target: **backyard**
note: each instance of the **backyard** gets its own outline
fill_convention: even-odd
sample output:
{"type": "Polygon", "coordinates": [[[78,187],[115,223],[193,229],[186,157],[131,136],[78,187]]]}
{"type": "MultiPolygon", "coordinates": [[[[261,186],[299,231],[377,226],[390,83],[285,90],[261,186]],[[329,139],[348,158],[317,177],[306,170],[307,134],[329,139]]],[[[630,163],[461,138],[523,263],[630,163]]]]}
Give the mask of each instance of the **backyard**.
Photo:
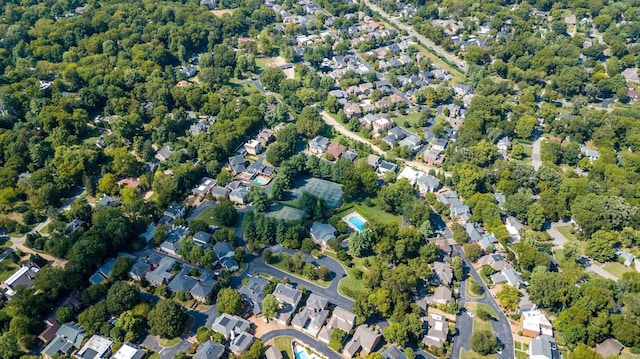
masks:
{"type": "Polygon", "coordinates": [[[337,214],[338,216],[342,217],[346,215],[354,210],[363,216],[368,220],[374,219],[381,222],[395,222],[401,225],[402,221],[402,217],[388,213],[374,206],[369,206],[363,203],[357,203],[353,202],[343,206],[337,214]]]}
{"type": "Polygon", "coordinates": [[[283,355],[283,359],[294,359],[292,349],[292,339],[294,338],[287,336],[282,336],[274,338],[274,345],[280,350],[283,355]]]}

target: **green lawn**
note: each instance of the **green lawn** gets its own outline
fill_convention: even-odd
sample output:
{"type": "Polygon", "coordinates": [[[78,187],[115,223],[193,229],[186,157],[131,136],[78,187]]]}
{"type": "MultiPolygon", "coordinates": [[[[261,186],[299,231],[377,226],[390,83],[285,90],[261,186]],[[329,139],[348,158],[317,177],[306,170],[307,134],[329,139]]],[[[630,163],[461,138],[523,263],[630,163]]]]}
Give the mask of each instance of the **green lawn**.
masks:
{"type": "Polygon", "coordinates": [[[626,267],[623,265],[619,263],[615,262],[608,262],[603,265],[602,268],[608,272],[618,277],[618,278],[622,278],[623,274],[627,272],[631,272],[635,271],[634,269],[630,267],[626,267]]]}
{"type": "MultiPolygon", "coordinates": [[[[493,309],[493,308],[485,304],[470,302],[465,305],[466,308],[476,314],[479,309],[483,309],[496,319],[497,315],[493,309]]],[[[473,326],[473,331],[487,330],[493,332],[490,321],[485,321],[479,318],[478,315],[474,315],[473,326]]]]}
{"type": "Polygon", "coordinates": [[[338,292],[342,295],[354,299],[361,294],[365,293],[366,291],[363,280],[356,277],[355,273],[358,269],[365,273],[370,270],[364,265],[365,258],[353,258],[352,263],[353,263],[352,267],[348,267],[342,262],[338,260],[334,252],[326,251],[323,253],[339,262],[340,262],[347,272],[347,276],[341,279],[338,286],[338,292]]]}
{"type": "Polygon", "coordinates": [[[181,338],[179,337],[171,339],[164,339],[160,340],[159,345],[163,347],[168,348],[172,347],[176,345],[180,342],[181,338]]]}
{"type": "Polygon", "coordinates": [[[529,145],[522,144],[524,154],[528,157],[526,158],[531,158],[532,154],[532,151],[533,147],[529,145]]]}
{"type": "Polygon", "coordinates": [[[0,281],[3,281],[10,277],[18,268],[18,265],[17,265],[13,263],[8,259],[4,259],[6,260],[0,261],[0,281]]]}
{"type": "Polygon", "coordinates": [[[576,238],[575,234],[571,233],[572,227],[571,225],[566,225],[568,226],[564,226],[556,227],[556,230],[562,234],[563,236],[569,240],[573,240],[571,241],[577,240],[577,236],[576,238]]]}
{"type": "Polygon", "coordinates": [[[214,214],[215,206],[213,206],[205,209],[196,219],[199,220],[206,222],[209,225],[214,225],[218,226],[219,225],[214,219],[214,214]]]}
{"type": "Polygon", "coordinates": [[[292,346],[291,346],[293,338],[288,336],[282,336],[274,338],[274,345],[282,352],[283,356],[284,359],[292,359],[294,358],[292,350],[292,346]]]}
{"type": "Polygon", "coordinates": [[[473,278],[469,278],[467,281],[465,288],[467,296],[471,297],[472,298],[482,298],[482,295],[478,295],[472,292],[470,288],[471,288],[471,284],[476,282],[473,278]]]}
{"type": "MultiPolygon", "coordinates": [[[[269,264],[272,266],[294,277],[296,277],[314,284],[324,288],[328,288],[331,284],[331,281],[317,280],[312,280],[302,275],[301,275],[288,271],[284,264],[282,260],[278,260],[278,262],[269,264]]],[[[282,257],[283,256],[288,256],[288,254],[284,253],[280,253],[279,255],[281,259],[282,257]]]]}
{"type": "Polygon", "coordinates": [[[475,359],[492,358],[496,358],[496,354],[492,354],[487,356],[483,356],[477,353],[472,351],[468,352],[461,348],[459,358],[462,359],[475,359]]]}
{"type": "Polygon", "coordinates": [[[343,216],[349,213],[354,209],[360,214],[364,216],[367,219],[374,219],[378,221],[387,222],[396,222],[401,225],[402,220],[402,216],[397,216],[386,212],[374,206],[368,206],[364,204],[358,203],[351,203],[346,205],[337,213],[339,216],[343,216]]]}
{"type": "Polygon", "coordinates": [[[419,120],[422,114],[418,111],[412,111],[403,116],[397,117],[395,120],[396,123],[402,125],[400,126],[405,126],[404,122],[408,122],[410,128],[416,128],[423,127],[418,125],[419,120]]]}

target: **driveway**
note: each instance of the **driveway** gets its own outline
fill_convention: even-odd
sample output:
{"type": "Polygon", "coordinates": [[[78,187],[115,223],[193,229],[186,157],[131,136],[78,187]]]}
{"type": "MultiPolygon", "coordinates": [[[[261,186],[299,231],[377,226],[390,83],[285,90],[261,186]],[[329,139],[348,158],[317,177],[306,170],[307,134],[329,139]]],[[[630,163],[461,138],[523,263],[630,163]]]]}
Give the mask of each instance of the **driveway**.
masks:
{"type": "Polygon", "coordinates": [[[532,158],[532,165],[535,171],[538,171],[542,164],[541,155],[540,156],[541,150],[541,144],[544,139],[543,137],[540,137],[533,142],[531,160],[532,158]]]}
{"type": "Polygon", "coordinates": [[[567,226],[570,223],[566,222],[555,222],[551,224],[551,226],[547,231],[547,232],[553,239],[553,249],[561,249],[563,248],[565,243],[568,241],[566,237],[560,233],[557,229],[557,227],[567,226]]]}
{"type": "Polygon", "coordinates": [[[182,339],[175,345],[169,348],[164,348],[159,345],[160,337],[149,335],[142,341],[142,346],[153,350],[158,353],[162,359],[171,359],[178,353],[187,353],[189,349],[193,343],[187,339],[182,339]]]}

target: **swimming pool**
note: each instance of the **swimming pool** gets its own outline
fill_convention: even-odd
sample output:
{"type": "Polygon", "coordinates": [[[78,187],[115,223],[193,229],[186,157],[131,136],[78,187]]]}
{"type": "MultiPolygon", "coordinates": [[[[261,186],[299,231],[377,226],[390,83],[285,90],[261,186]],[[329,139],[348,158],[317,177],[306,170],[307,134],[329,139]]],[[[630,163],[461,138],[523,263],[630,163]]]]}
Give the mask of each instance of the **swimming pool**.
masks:
{"type": "Polygon", "coordinates": [[[311,359],[310,357],[304,348],[298,347],[295,348],[300,351],[296,351],[295,354],[296,359],[311,359]]]}
{"type": "Polygon", "coordinates": [[[265,185],[269,183],[269,180],[263,177],[256,177],[256,178],[251,181],[259,185],[265,185]]]}
{"type": "Polygon", "coordinates": [[[348,220],[356,229],[360,231],[364,231],[365,229],[365,221],[359,216],[351,216],[348,220]]]}

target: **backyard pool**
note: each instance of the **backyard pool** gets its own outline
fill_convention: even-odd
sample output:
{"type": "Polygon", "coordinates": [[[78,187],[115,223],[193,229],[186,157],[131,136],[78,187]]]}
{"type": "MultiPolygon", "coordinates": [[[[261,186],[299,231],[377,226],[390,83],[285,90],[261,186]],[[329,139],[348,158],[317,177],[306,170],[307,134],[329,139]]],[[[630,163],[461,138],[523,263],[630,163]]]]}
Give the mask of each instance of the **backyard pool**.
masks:
{"type": "Polygon", "coordinates": [[[297,359],[319,359],[318,355],[313,354],[309,354],[306,349],[306,348],[300,345],[294,345],[294,349],[295,357],[297,359]]]}
{"type": "Polygon", "coordinates": [[[366,220],[360,214],[356,212],[353,212],[342,218],[350,225],[352,229],[359,231],[363,231],[367,228],[365,226],[366,220]]]}
{"type": "Polygon", "coordinates": [[[260,185],[266,185],[270,182],[270,178],[263,176],[258,176],[251,181],[254,183],[260,185]]]}

